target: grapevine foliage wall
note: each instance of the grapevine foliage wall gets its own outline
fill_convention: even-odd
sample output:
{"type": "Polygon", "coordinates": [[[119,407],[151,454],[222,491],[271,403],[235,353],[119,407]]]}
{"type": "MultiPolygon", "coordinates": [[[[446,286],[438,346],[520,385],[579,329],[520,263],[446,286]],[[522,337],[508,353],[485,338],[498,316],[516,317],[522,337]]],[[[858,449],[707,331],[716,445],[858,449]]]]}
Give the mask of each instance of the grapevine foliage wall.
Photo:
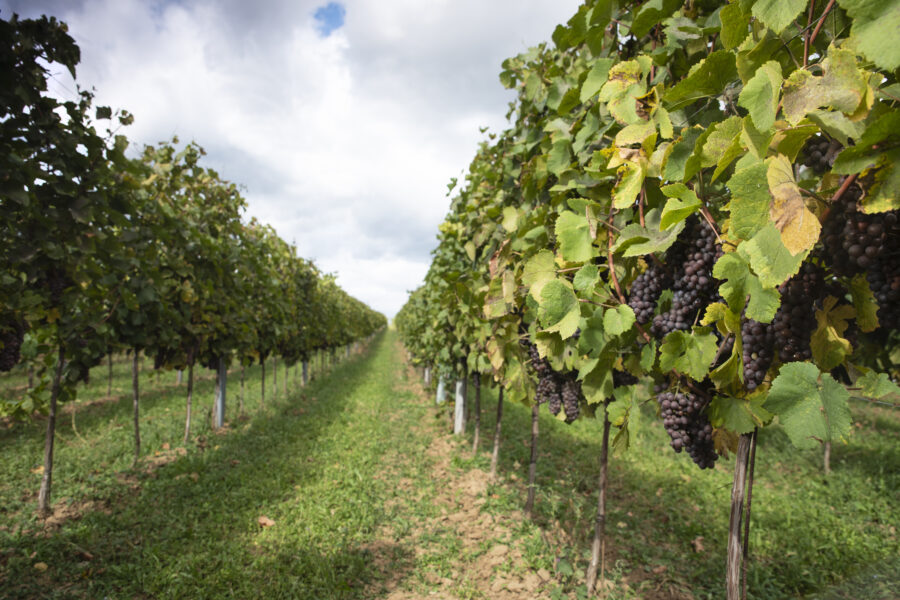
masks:
{"type": "Polygon", "coordinates": [[[509,111],[510,127],[482,143],[444,221],[427,279],[396,318],[406,344],[416,359],[448,371],[467,361],[469,368],[492,372],[511,399],[545,401],[564,419],[605,407],[624,447],[635,376],[653,379],[661,414],[676,451],[686,450],[700,467],[709,467],[744,434],[778,421],[798,448],[845,439],[850,431],[849,399],[897,397],[898,321],[900,308],[900,168],[900,87],[898,83],[900,7],[896,2],[737,0],[733,2],[654,0],[638,4],[590,0],[553,33],[553,46],[541,45],[504,62],[500,81],[518,94],[509,111]]]}

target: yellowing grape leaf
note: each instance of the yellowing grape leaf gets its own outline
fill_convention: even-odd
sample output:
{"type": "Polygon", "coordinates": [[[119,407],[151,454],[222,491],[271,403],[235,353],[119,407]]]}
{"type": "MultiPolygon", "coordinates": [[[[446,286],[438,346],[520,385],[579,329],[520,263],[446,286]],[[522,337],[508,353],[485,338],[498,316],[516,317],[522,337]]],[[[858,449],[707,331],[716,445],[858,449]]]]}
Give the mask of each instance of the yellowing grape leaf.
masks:
{"type": "Polygon", "coordinates": [[[836,306],[838,301],[835,297],[829,296],[823,301],[823,310],[816,310],[817,329],[811,336],[811,346],[814,362],[824,371],[828,371],[841,364],[853,351],[852,344],[842,336],[848,327],[847,320],[855,316],[856,312],[852,306],[846,305],[836,306]]]}
{"type": "Polygon", "coordinates": [[[794,179],[791,162],[784,156],[779,155],[767,160],[767,178],[773,201],[770,210],[770,217],[781,234],[783,244],[793,255],[811,249],[818,239],[822,227],[815,214],[809,210],[794,179]]]}

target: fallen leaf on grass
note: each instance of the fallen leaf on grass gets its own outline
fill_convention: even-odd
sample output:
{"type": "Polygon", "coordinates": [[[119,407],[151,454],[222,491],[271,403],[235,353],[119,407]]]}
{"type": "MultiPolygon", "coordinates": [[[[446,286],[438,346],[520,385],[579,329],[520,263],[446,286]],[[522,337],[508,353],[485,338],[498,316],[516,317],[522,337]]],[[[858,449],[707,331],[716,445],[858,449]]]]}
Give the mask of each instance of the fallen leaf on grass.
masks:
{"type": "Polygon", "coordinates": [[[664,573],[667,569],[667,565],[661,565],[652,569],[653,574],[660,574],[664,573]]]}
{"type": "Polygon", "coordinates": [[[699,536],[690,542],[695,552],[699,553],[704,552],[705,548],[703,544],[703,540],[704,540],[703,536],[699,536]]]}
{"type": "Polygon", "coordinates": [[[258,524],[263,527],[269,527],[275,525],[275,521],[265,516],[260,516],[258,519],[258,524]]]}
{"type": "Polygon", "coordinates": [[[34,569],[38,571],[43,572],[47,570],[48,569],[48,565],[46,563],[42,562],[38,562],[33,565],[34,569]]]}
{"type": "Polygon", "coordinates": [[[32,469],[31,468],[31,472],[37,474],[42,474],[44,471],[44,467],[43,465],[32,469]]]}
{"type": "Polygon", "coordinates": [[[170,444],[167,442],[162,444],[162,450],[166,451],[170,449],[170,444]]]}

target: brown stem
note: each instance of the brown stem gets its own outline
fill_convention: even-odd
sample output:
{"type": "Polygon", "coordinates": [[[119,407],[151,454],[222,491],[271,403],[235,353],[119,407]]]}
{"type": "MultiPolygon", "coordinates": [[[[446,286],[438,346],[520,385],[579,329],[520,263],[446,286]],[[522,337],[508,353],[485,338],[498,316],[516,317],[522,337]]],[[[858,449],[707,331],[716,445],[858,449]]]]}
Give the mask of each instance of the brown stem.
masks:
{"type": "Polygon", "coordinates": [[[136,465],[140,456],[140,450],[141,442],[140,437],[139,414],[139,387],[140,351],[136,348],[133,355],[132,374],[133,408],[133,419],[135,439],[134,456],[132,466],[136,465]]]}
{"type": "Polygon", "coordinates": [[[501,386],[498,393],[497,410],[497,415],[494,434],[493,447],[491,462],[490,476],[491,480],[495,480],[499,456],[499,452],[501,436],[501,429],[503,406],[503,389],[501,386]]]}
{"type": "Polygon", "coordinates": [[[608,418],[604,415],[604,424],[600,458],[600,464],[598,488],[598,500],[591,559],[586,576],[586,580],[588,596],[593,594],[597,579],[597,571],[599,566],[601,583],[604,577],[605,569],[605,536],[606,510],[606,497],[608,478],[608,455],[610,424],[608,418]]]}
{"type": "Polygon", "coordinates": [[[187,443],[190,437],[192,406],[193,382],[193,364],[188,364],[187,396],[186,405],[186,418],[185,425],[184,442],[187,443]]]}
{"type": "Polygon", "coordinates": [[[727,600],[740,600],[741,587],[740,583],[742,546],[741,541],[741,525],[744,503],[748,458],[752,434],[742,434],[739,440],[736,455],[731,502],[731,509],[727,547],[726,578],[726,593],[727,600]]]}
{"type": "Polygon", "coordinates": [[[533,513],[535,497],[535,487],[537,454],[537,443],[539,431],[539,405],[535,400],[532,406],[531,452],[529,470],[527,499],[524,509],[529,518],[533,518],[533,513]]]}
{"type": "Polygon", "coordinates": [[[38,499],[38,513],[43,517],[50,515],[50,502],[52,482],[53,460],[57,406],[61,383],[61,378],[64,361],[64,349],[60,343],[56,372],[52,384],[48,419],[45,439],[44,460],[44,465],[38,499]]]}
{"type": "Polygon", "coordinates": [[[824,24],[825,19],[835,3],[835,0],[830,0],[819,19],[819,20],[809,39],[809,45],[813,44],[819,32],[824,24]]]}
{"type": "Polygon", "coordinates": [[[823,460],[824,474],[829,476],[831,472],[830,461],[832,445],[830,441],[826,441],[824,444],[824,453],[823,460]]]}
{"type": "Polygon", "coordinates": [[[473,385],[475,389],[475,401],[474,405],[475,417],[475,424],[473,444],[473,453],[477,453],[480,440],[481,414],[480,399],[481,401],[481,378],[480,373],[474,373],[473,385]]]}
{"type": "Polygon", "coordinates": [[[857,174],[852,174],[846,178],[840,187],[834,195],[831,200],[833,202],[837,202],[855,181],[857,174]]]}
{"type": "Polygon", "coordinates": [[[810,43],[811,34],[810,36],[809,28],[812,22],[815,4],[815,0],[811,0],[808,13],[807,28],[807,34],[805,38],[804,47],[803,65],[804,69],[808,64],[808,60],[810,43]]]}
{"type": "Polygon", "coordinates": [[[758,436],[758,430],[754,429],[751,440],[749,464],[747,479],[747,492],[746,509],[744,519],[743,546],[742,569],[742,600],[746,600],[747,596],[747,588],[748,584],[747,575],[749,551],[749,537],[752,499],[752,491],[754,479],[755,458],[758,436]]]}

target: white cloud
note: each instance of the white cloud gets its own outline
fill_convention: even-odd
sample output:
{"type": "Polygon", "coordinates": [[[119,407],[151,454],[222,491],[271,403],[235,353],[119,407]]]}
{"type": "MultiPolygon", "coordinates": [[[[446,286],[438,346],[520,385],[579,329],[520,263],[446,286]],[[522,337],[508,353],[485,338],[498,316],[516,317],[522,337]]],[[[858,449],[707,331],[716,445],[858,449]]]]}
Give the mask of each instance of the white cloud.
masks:
{"type": "Polygon", "coordinates": [[[466,169],[482,138],[478,126],[502,129],[510,93],[502,88],[497,78],[502,60],[548,38],[557,24],[568,19],[580,3],[575,0],[426,0],[347,0],[345,25],[324,38],[317,32],[313,12],[327,1],[249,3],[244,0],[181,2],[109,0],[0,2],[3,19],[15,10],[25,17],[47,12],[67,22],[82,50],[79,83],[96,88],[98,102],[133,112],[137,121],[126,133],[136,143],[154,143],[177,135],[184,141],[195,140],[208,150],[207,163],[228,179],[245,185],[250,215],[273,225],[283,238],[296,241],[300,254],[316,261],[324,271],[338,272],[340,286],[380,311],[393,316],[426,272],[438,225],[447,210],[446,183],[466,169]]]}

